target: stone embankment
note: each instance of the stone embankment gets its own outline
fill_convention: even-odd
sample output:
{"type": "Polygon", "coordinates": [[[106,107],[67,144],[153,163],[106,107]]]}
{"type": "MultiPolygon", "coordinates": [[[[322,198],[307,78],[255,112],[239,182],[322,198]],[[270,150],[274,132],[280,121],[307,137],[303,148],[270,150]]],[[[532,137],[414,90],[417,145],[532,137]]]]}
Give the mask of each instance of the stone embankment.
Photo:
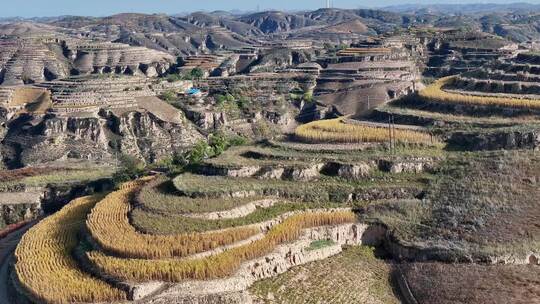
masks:
{"type": "Polygon", "coordinates": [[[278,179],[298,181],[308,181],[318,179],[322,175],[335,176],[353,180],[364,179],[368,177],[376,170],[395,174],[400,173],[417,173],[428,172],[433,169],[437,161],[436,159],[428,157],[411,157],[409,158],[382,158],[377,160],[361,162],[347,163],[333,161],[313,163],[312,164],[284,165],[278,163],[269,165],[222,165],[210,163],[200,169],[200,173],[207,175],[235,177],[252,177],[262,179],[278,179]]]}
{"type": "Polygon", "coordinates": [[[274,276],[284,272],[294,266],[329,257],[342,252],[342,245],[372,245],[377,238],[370,235],[365,231],[370,231],[368,226],[363,224],[349,224],[345,225],[322,227],[305,230],[301,238],[296,242],[279,246],[271,253],[261,258],[246,262],[240,268],[233,276],[224,279],[204,281],[192,281],[171,285],[152,283],[133,287],[131,294],[135,298],[142,298],[156,291],[164,290],[144,303],[162,303],[165,299],[174,303],[204,303],[211,298],[216,299],[226,297],[232,293],[234,298],[238,296],[257,280],[274,276]],[[333,244],[323,248],[314,250],[309,249],[310,244],[317,240],[332,240],[333,244]]]}
{"type": "Polygon", "coordinates": [[[112,182],[108,179],[103,179],[92,182],[63,184],[50,184],[39,187],[29,187],[23,184],[13,183],[11,187],[0,189],[0,226],[19,223],[37,218],[44,214],[56,211],[75,198],[96,192],[107,190],[113,187],[112,182]]]}

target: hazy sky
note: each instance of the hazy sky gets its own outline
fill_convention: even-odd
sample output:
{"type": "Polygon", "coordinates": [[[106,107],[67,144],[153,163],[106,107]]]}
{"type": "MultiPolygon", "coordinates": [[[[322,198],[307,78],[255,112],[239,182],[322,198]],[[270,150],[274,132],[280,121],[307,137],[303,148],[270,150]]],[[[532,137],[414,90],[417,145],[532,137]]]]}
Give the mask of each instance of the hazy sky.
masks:
{"type": "MultiPolygon", "coordinates": [[[[245,11],[252,11],[258,8],[262,10],[270,9],[289,10],[316,9],[325,6],[326,0],[197,0],[26,0],[22,1],[8,0],[0,0],[0,17],[7,17],[20,16],[24,17],[70,15],[84,15],[103,16],[123,12],[160,13],[166,13],[171,14],[201,10],[230,10],[237,9],[245,11]]],[[[353,0],[334,0],[335,7],[348,8],[369,7],[409,3],[431,4],[436,3],[458,3],[471,2],[508,3],[512,1],[498,0],[480,1],[452,0],[353,0]]],[[[540,3],[540,0],[531,0],[530,3],[540,3]]]]}

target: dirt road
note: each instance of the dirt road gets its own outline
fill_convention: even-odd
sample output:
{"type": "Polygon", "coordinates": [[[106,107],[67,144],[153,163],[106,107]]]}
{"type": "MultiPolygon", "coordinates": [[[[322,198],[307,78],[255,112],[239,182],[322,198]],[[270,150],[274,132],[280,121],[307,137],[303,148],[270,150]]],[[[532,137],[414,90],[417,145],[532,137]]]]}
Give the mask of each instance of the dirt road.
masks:
{"type": "Polygon", "coordinates": [[[33,222],[10,234],[5,238],[0,240],[0,304],[11,304],[9,294],[8,284],[9,276],[9,262],[10,258],[13,254],[16,247],[24,233],[36,223],[33,222]]]}

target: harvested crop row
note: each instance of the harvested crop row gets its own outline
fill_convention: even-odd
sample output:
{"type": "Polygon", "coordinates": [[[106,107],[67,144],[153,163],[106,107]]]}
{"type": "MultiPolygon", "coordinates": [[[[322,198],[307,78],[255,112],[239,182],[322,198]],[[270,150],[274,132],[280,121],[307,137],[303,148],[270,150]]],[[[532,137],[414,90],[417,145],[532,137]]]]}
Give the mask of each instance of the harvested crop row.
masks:
{"type": "Polygon", "coordinates": [[[123,185],[121,189],[110,194],[98,203],[93,209],[87,220],[87,227],[92,237],[104,250],[123,257],[151,259],[182,257],[210,250],[244,240],[260,232],[257,227],[242,227],[216,232],[211,232],[203,234],[182,234],[166,236],[148,235],[140,233],[130,224],[128,216],[131,207],[129,202],[142,184],[141,182],[131,182],[123,185]]]}
{"type": "Polygon", "coordinates": [[[319,203],[281,202],[266,208],[258,208],[251,213],[243,217],[224,219],[216,219],[210,220],[206,219],[194,218],[176,215],[158,214],[137,208],[132,211],[130,216],[132,225],[142,232],[157,235],[168,235],[182,233],[203,233],[208,231],[238,227],[260,223],[272,220],[289,213],[294,212],[300,212],[308,210],[343,207],[343,204],[333,203],[319,203]]]}
{"type": "Polygon", "coordinates": [[[93,196],[74,200],[60,211],[42,221],[32,228],[24,235],[15,252],[16,259],[15,272],[21,285],[31,298],[41,303],[105,302],[109,302],[126,299],[125,293],[79,270],[77,263],[71,256],[71,252],[77,245],[77,234],[80,230],[89,211],[101,197],[93,196]]]}
{"type": "Polygon", "coordinates": [[[255,241],[249,244],[234,248],[219,254],[200,259],[186,260],[157,260],[125,259],[109,256],[97,251],[88,252],[86,256],[97,270],[124,281],[146,282],[155,280],[171,282],[178,282],[188,279],[199,280],[221,278],[232,275],[243,262],[268,254],[278,245],[295,240],[301,235],[303,229],[329,225],[337,225],[354,222],[356,218],[355,213],[344,211],[335,212],[306,213],[293,216],[287,219],[282,223],[272,228],[263,239],[255,241]]]}
{"type": "MultiPolygon", "coordinates": [[[[298,127],[295,132],[295,136],[301,141],[309,143],[356,143],[379,142],[389,141],[390,137],[390,133],[388,128],[376,127],[372,126],[347,124],[341,118],[337,119],[315,121],[298,127]]],[[[394,132],[396,141],[404,143],[429,144],[433,142],[432,138],[429,134],[417,131],[399,129],[395,129],[394,132]]]]}
{"type": "Polygon", "coordinates": [[[454,81],[454,77],[451,76],[440,79],[420,92],[418,95],[428,102],[451,104],[480,105],[483,106],[497,106],[515,108],[536,109],[540,109],[540,100],[500,97],[480,96],[476,96],[454,93],[444,91],[443,87],[450,84],[454,81]]]}

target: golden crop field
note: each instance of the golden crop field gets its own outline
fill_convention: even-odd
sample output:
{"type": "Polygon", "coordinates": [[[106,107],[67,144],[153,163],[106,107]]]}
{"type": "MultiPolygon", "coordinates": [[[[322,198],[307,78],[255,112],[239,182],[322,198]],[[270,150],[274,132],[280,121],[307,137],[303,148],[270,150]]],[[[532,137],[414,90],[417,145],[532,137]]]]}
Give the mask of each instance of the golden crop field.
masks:
{"type": "Polygon", "coordinates": [[[85,218],[90,210],[100,198],[100,195],[76,199],[55,214],[45,219],[32,228],[24,235],[15,252],[16,260],[15,273],[21,285],[31,298],[41,303],[105,302],[109,302],[126,299],[126,294],[122,291],[111,286],[81,271],[75,260],[71,256],[72,252],[77,245],[77,235],[84,224],[85,218]]]}
{"type": "Polygon", "coordinates": [[[419,96],[428,102],[432,102],[450,104],[480,105],[485,106],[495,106],[515,108],[540,109],[540,100],[501,97],[483,96],[477,96],[447,92],[443,90],[444,86],[452,83],[454,76],[448,76],[440,79],[423,90],[419,92],[419,96]]]}
{"type": "MultiPolygon", "coordinates": [[[[310,123],[299,126],[296,130],[295,135],[299,140],[310,143],[352,143],[375,142],[384,142],[389,140],[389,130],[386,128],[363,125],[347,124],[340,118],[336,119],[315,121],[310,123]]],[[[432,139],[429,134],[418,131],[399,129],[394,129],[396,141],[408,143],[431,143],[432,139]]]]}
{"type": "Polygon", "coordinates": [[[101,252],[94,251],[86,253],[89,260],[99,271],[121,280],[140,282],[145,282],[155,280],[171,282],[178,282],[188,279],[212,279],[225,277],[234,273],[243,262],[262,256],[270,252],[278,245],[295,240],[300,236],[303,229],[328,225],[337,225],[356,221],[356,214],[346,211],[305,213],[290,217],[280,224],[275,226],[261,239],[245,245],[228,250],[222,253],[199,259],[161,260],[125,259],[105,255],[101,252]]]}
{"type": "Polygon", "coordinates": [[[106,251],[122,257],[132,258],[153,259],[179,257],[184,257],[241,241],[260,233],[260,229],[253,226],[241,227],[206,233],[191,233],[172,235],[152,235],[140,233],[130,224],[128,215],[131,208],[130,201],[144,181],[125,183],[120,190],[111,193],[98,203],[93,209],[87,220],[87,227],[94,240],[106,251]]]}

